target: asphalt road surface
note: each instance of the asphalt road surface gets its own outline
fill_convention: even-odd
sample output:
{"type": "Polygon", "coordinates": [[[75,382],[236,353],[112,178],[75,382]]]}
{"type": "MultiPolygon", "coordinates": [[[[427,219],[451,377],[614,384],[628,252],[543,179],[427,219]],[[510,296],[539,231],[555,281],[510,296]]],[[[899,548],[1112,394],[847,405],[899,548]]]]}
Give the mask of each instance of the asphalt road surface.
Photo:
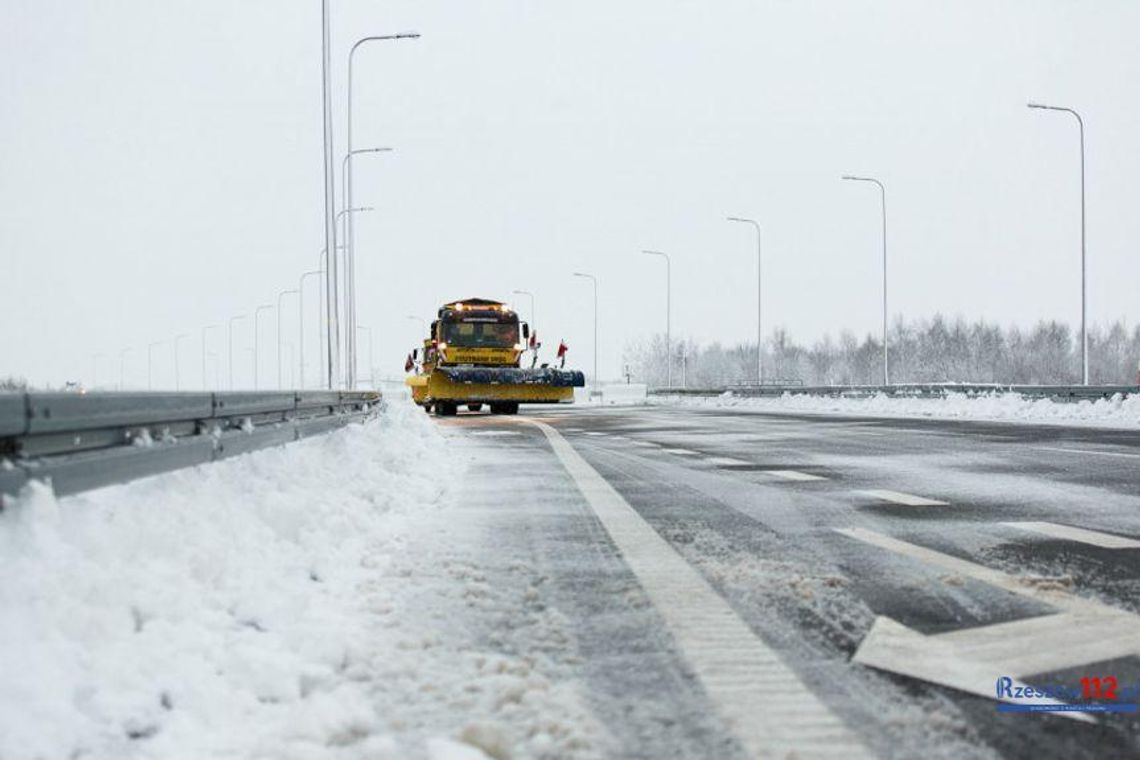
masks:
{"type": "Polygon", "coordinates": [[[1015,684],[1082,688],[1081,678],[1116,679],[1118,703],[1136,702],[1126,689],[1140,682],[1140,433],[1025,425],[770,414],[675,407],[613,408],[526,408],[518,419],[473,414],[440,421],[472,457],[465,488],[486,521],[489,551],[525,555],[542,571],[546,600],[560,614],[589,708],[611,738],[609,752],[641,757],[1140,757],[1140,717],[1135,713],[1000,712],[996,684],[1003,675],[1015,684]]]}

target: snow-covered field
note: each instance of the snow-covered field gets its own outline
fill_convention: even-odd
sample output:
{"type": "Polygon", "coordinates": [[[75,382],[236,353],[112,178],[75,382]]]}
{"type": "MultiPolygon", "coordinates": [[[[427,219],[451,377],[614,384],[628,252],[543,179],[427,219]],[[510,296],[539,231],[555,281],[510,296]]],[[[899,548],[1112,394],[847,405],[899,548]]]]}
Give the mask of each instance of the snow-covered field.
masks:
{"type": "Polygon", "coordinates": [[[973,396],[952,393],[942,398],[903,398],[880,395],[863,398],[835,397],[787,394],[772,398],[744,398],[728,394],[711,398],[677,397],[657,397],[650,403],[776,412],[805,413],[826,413],[880,417],[911,417],[998,421],[1134,429],[1140,427],[1140,396],[1073,402],[1057,402],[1047,399],[1024,397],[1015,393],[996,393],[973,396]]]}
{"type": "Polygon", "coordinates": [[[399,398],[377,420],[284,447],[58,500],[46,486],[31,487],[0,512],[0,550],[5,572],[0,588],[0,757],[10,760],[29,758],[385,757],[478,758],[498,744],[517,746],[522,740],[478,718],[530,695],[518,725],[531,719],[532,756],[582,738],[558,722],[575,715],[575,695],[544,678],[535,663],[447,647],[449,629],[463,631],[464,622],[447,619],[478,580],[478,571],[447,560],[446,535],[455,527],[454,492],[464,459],[421,411],[399,398]],[[553,715],[557,718],[547,732],[532,727],[553,715]],[[456,710],[450,696],[467,697],[467,709],[456,710]]]}

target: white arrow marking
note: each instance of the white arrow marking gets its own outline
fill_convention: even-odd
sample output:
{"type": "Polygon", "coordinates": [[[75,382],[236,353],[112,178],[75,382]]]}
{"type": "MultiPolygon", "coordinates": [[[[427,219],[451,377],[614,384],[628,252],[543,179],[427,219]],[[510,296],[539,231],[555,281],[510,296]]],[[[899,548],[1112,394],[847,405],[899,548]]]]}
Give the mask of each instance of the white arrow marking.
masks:
{"type": "MultiPolygon", "coordinates": [[[[1003,675],[1014,676],[1013,686],[1025,686],[1013,672],[1000,665],[965,657],[952,645],[939,636],[925,636],[902,625],[888,617],[879,616],[853,657],[853,661],[867,666],[926,681],[990,699],[999,699],[995,689],[996,680],[1003,675]]],[[[1059,705],[1063,703],[1047,699],[1020,700],[1000,698],[1000,701],[1008,702],[1059,705]]],[[[1074,712],[1060,712],[1063,716],[1087,722],[1096,722],[1089,714],[1074,712]]]]}
{"type": "MultiPolygon", "coordinates": [[[[1020,678],[1140,654],[1140,616],[1039,583],[1032,578],[1018,577],[862,528],[836,529],[841,534],[1059,608],[1062,613],[926,636],[879,616],[852,659],[856,662],[997,700],[993,682],[1002,675],[1020,678]]],[[[1065,717],[1095,722],[1089,714],[1064,712],[1065,717]]]]}

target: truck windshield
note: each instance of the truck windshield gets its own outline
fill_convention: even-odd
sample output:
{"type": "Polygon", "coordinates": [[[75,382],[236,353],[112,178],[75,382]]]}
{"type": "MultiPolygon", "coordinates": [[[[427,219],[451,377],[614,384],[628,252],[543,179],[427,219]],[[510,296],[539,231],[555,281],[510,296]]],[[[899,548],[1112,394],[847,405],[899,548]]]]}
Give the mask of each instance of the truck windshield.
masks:
{"type": "Polygon", "coordinates": [[[513,347],[518,341],[518,323],[480,322],[445,322],[441,325],[443,341],[450,345],[460,347],[495,347],[500,348],[513,347]]]}

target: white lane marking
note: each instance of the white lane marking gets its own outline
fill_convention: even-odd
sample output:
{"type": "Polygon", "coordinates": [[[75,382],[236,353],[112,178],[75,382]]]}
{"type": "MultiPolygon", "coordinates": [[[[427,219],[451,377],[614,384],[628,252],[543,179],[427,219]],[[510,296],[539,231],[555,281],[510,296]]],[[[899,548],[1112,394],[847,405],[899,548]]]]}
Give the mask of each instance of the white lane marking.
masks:
{"type": "Polygon", "coordinates": [[[469,433],[470,435],[475,436],[500,437],[503,436],[519,436],[522,434],[517,431],[489,430],[476,430],[469,433]]]}
{"type": "Polygon", "coordinates": [[[678,448],[663,448],[663,451],[674,454],[684,456],[699,456],[699,452],[694,451],[686,449],[678,448]]]}
{"type": "Polygon", "coordinates": [[[1055,538],[1074,541],[1108,549],[1133,549],[1140,548],[1140,541],[1124,537],[1048,522],[1001,522],[1002,525],[1043,534],[1055,538]]]}
{"type": "Polygon", "coordinates": [[[630,442],[636,445],[650,447],[658,447],[661,445],[654,442],[634,439],[630,442]]]}
{"type": "Polygon", "coordinates": [[[1115,613],[1115,609],[1099,602],[1082,598],[1058,588],[1055,584],[1041,583],[1039,578],[1014,576],[956,557],[863,528],[836,528],[836,532],[849,537],[941,568],[950,572],[977,580],[1016,594],[1029,597],[1070,612],[1086,614],[1115,613]]]}
{"type": "Polygon", "coordinates": [[[721,457],[714,456],[710,457],[707,457],[704,461],[710,464],[721,466],[738,466],[751,464],[750,462],[729,457],[721,457]]]}
{"type": "Polygon", "coordinates": [[[856,736],[805,686],[774,650],[763,642],[685,559],[678,554],[556,430],[543,423],[528,419],[545,433],[554,451],[663,618],[677,645],[727,724],[751,757],[869,757],[856,736]]]}
{"type": "Polygon", "coordinates": [[[1119,457],[1128,458],[1140,458],[1140,454],[1108,451],[1084,449],[1066,448],[1057,447],[1037,446],[1036,449],[1048,451],[1068,453],[1119,457]]]}
{"type": "MultiPolygon", "coordinates": [[[[1086,599],[1031,577],[1019,577],[862,528],[835,529],[838,533],[1059,608],[1062,613],[926,636],[913,631],[887,617],[879,616],[852,659],[869,666],[925,680],[989,698],[998,698],[993,685],[997,675],[1008,675],[1014,679],[1140,654],[1140,639],[1136,635],[1140,617],[1090,599],[1086,599]]],[[[1063,712],[1063,716],[1092,722],[1088,714],[1063,712]]]]}
{"type": "Polygon", "coordinates": [[[826,477],[794,470],[771,470],[766,473],[783,480],[803,482],[826,480],[826,477]]]}
{"type": "Polygon", "coordinates": [[[593,436],[601,436],[606,435],[605,433],[597,431],[585,431],[584,435],[593,436]]]}
{"type": "Polygon", "coordinates": [[[947,502],[930,499],[914,495],[891,490],[879,489],[872,490],[863,490],[857,492],[880,501],[884,501],[907,506],[948,506],[947,502]]]}

